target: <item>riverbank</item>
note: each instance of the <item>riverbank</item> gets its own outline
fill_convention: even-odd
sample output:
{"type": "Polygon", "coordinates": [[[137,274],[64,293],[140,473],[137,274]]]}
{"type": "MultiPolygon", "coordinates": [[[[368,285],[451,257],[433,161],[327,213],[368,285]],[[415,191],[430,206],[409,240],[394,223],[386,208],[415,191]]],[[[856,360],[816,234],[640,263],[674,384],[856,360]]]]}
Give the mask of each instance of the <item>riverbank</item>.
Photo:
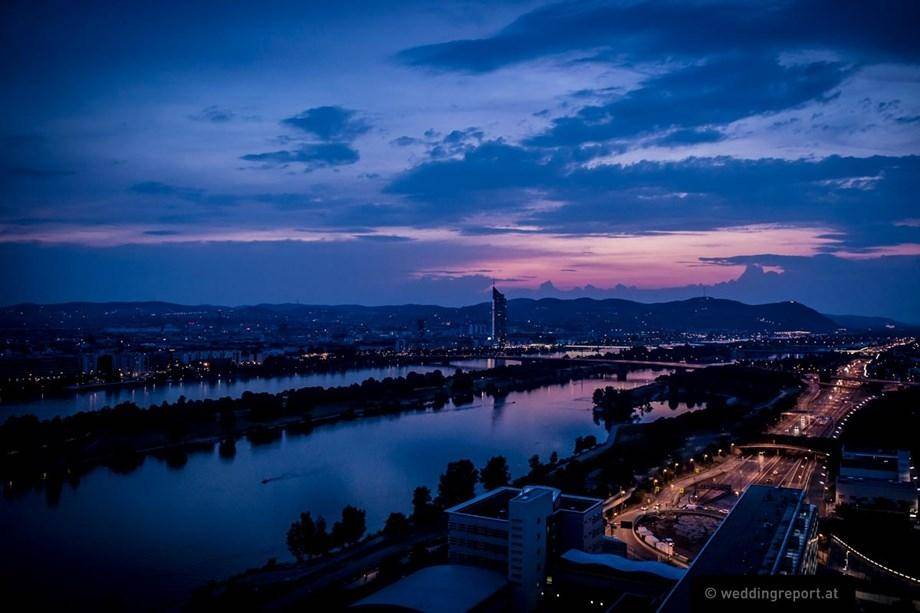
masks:
{"type": "Polygon", "coordinates": [[[657,373],[638,369],[624,382],[614,374],[553,384],[497,397],[477,392],[472,403],[456,404],[450,401],[441,409],[428,409],[339,421],[316,427],[304,436],[288,427],[272,440],[256,444],[242,436],[225,455],[219,445],[210,445],[171,460],[163,454],[147,455],[141,465],[121,473],[101,465],[53,489],[52,481],[0,501],[0,524],[18,527],[6,537],[0,560],[0,573],[14,583],[16,594],[43,594],[38,602],[90,609],[137,608],[136,599],[157,610],[181,606],[195,587],[260,566],[273,557],[282,563],[290,559],[284,537],[293,520],[306,510],[326,518],[330,526],[347,504],[365,509],[368,531],[382,529],[390,512],[411,513],[413,487],[424,485],[437,492],[439,477],[448,463],[466,457],[482,468],[494,455],[505,455],[512,476],[527,474],[529,458],[538,453],[543,459],[571,454],[576,438],[592,435],[603,441],[606,430],[592,419],[591,397],[594,390],[605,385],[638,386],[653,380],[657,373]]]}
{"type": "Polygon", "coordinates": [[[352,352],[341,355],[321,352],[295,356],[276,356],[268,358],[264,363],[239,363],[217,360],[186,364],[175,363],[141,376],[128,377],[122,380],[101,380],[88,375],[74,375],[44,380],[40,382],[25,380],[8,380],[0,383],[0,417],[6,407],[21,405],[47,400],[65,400],[78,394],[94,391],[113,392],[159,386],[206,384],[221,382],[243,382],[261,379],[331,374],[367,369],[412,366],[428,367],[433,366],[440,367],[447,371],[455,360],[478,360],[505,359],[491,354],[475,355],[466,353],[455,356],[443,353],[431,354],[424,352],[397,354],[382,352],[352,352]]]}
{"type": "Polygon", "coordinates": [[[27,417],[11,417],[0,429],[0,473],[6,494],[12,495],[41,483],[54,487],[99,465],[106,465],[118,472],[128,472],[137,467],[146,455],[158,455],[177,465],[183,464],[187,453],[223,442],[230,443],[244,437],[254,444],[263,444],[278,439],[285,430],[303,434],[320,425],[408,411],[436,410],[452,398],[455,403],[471,402],[478,393],[500,397],[509,393],[604,374],[610,367],[599,365],[565,365],[542,363],[523,366],[503,366],[487,370],[455,374],[445,377],[441,371],[378,381],[372,379],[357,385],[335,388],[305,388],[274,394],[245,393],[239,398],[182,402],[145,409],[129,404],[92,413],[83,413],[67,418],[42,421],[27,417]]]}
{"type": "MultiPolygon", "coordinates": [[[[698,454],[702,462],[703,450],[716,445],[718,436],[739,436],[748,420],[766,419],[795,398],[797,386],[772,388],[773,395],[764,402],[753,404],[751,399],[762,395],[736,397],[733,402],[713,403],[712,412],[707,409],[645,424],[621,424],[613,430],[605,441],[589,449],[547,464],[531,465],[531,472],[514,480],[514,485],[544,484],[558,487],[568,492],[607,498],[619,492],[645,488],[643,474],[666,457],[698,454]]],[[[227,596],[270,608],[276,605],[313,607],[330,602],[343,606],[360,598],[361,588],[368,584],[379,589],[381,583],[376,576],[386,568],[381,559],[372,555],[374,549],[370,548],[366,556],[359,555],[361,548],[330,555],[331,559],[343,558],[333,568],[349,568],[349,575],[335,574],[337,588],[331,592],[318,590],[317,586],[328,585],[322,572],[317,572],[317,561],[255,568],[199,591],[196,605],[202,609],[227,601],[227,596]]],[[[669,383],[666,378],[626,391],[637,404],[669,397],[669,383]]],[[[403,548],[398,557],[407,557],[409,548],[403,548]]],[[[687,381],[678,377],[675,382],[683,387],[687,381]]],[[[726,392],[734,386],[724,386],[720,391],[726,392]]],[[[696,375],[707,380],[709,375],[696,375]]],[[[322,564],[331,564],[327,558],[322,564]]]]}

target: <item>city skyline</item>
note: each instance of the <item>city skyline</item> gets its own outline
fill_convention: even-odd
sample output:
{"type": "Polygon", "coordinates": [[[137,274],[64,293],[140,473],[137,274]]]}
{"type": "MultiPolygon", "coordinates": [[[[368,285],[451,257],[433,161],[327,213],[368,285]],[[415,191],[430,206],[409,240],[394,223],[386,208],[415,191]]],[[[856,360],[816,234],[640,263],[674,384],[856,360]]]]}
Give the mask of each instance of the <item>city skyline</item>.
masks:
{"type": "Polygon", "coordinates": [[[886,10],[824,2],[778,2],[755,19],[738,2],[668,4],[634,3],[345,3],[333,6],[241,3],[226,11],[199,4],[162,7],[9,3],[2,9],[4,96],[0,244],[0,304],[81,300],[163,300],[182,303],[249,304],[267,302],[394,304],[414,302],[454,305],[487,301],[493,277],[509,296],[593,296],[658,301],[709,295],[751,302],[800,301],[826,313],[848,313],[920,321],[920,297],[906,289],[920,284],[920,229],[915,208],[920,162],[920,49],[910,25],[919,19],[916,3],[892,2],[886,10]]]}
{"type": "Polygon", "coordinates": [[[920,208],[920,0],[484,0],[194,1],[6,0],[0,8],[0,567],[4,599],[36,610],[191,611],[653,612],[920,611],[920,208]]]}

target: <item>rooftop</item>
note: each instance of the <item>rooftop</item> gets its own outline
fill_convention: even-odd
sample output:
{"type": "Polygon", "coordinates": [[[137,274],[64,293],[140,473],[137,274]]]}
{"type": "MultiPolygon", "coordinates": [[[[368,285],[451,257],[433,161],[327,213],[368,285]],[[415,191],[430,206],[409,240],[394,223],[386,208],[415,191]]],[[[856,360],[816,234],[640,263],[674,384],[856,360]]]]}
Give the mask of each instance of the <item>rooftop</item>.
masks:
{"type": "Polygon", "coordinates": [[[517,488],[504,487],[486,492],[470,500],[450,508],[446,512],[463,514],[489,518],[506,520],[508,516],[508,503],[521,492],[517,488]]]}
{"type": "Polygon", "coordinates": [[[400,580],[376,592],[356,603],[355,608],[372,607],[393,607],[433,613],[465,613],[496,594],[507,583],[505,577],[497,572],[473,566],[450,564],[423,568],[400,580]]]}
{"type": "Polygon", "coordinates": [[[555,488],[543,486],[527,486],[522,489],[510,487],[503,487],[488,491],[468,501],[459,504],[446,510],[447,513],[456,513],[494,519],[504,520],[508,519],[508,505],[512,499],[526,500],[552,494],[556,510],[563,510],[579,512],[584,512],[593,507],[603,503],[602,499],[562,494],[555,488]]]}
{"type": "Polygon", "coordinates": [[[558,489],[545,486],[525,486],[516,498],[521,501],[527,501],[539,498],[548,495],[552,497],[552,501],[554,505],[562,493],[558,489]]]}
{"type": "Polygon", "coordinates": [[[900,454],[910,453],[906,451],[887,449],[872,449],[845,447],[842,451],[842,457],[845,459],[852,459],[864,457],[889,458],[897,459],[900,454]]]}
{"type": "Polygon", "coordinates": [[[690,587],[693,577],[725,575],[757,575],[770,574],[779,555],[789,527],[800,507],[803,491],[796,489],[757,485],[751,485],[700,552],[682,580],[674,589],[659,611],[675,611],[686,610],[690,601],[690,587]]]}
{"type": "Polygon", "coordinates": [[[569,510],[583,512],[599,504],[604,503],[601,499],[563,494],[559,499],[559,504],[558,508],[564,510],[569,510]]]}
{"type": "Polygon", "coordinates": [[[863,474],[853,474],[853,471],[874,471],[881,474],[876,477],[885,480],[910,482],[912,470],[913,472],[911,454],[908,450],[888,451],[858,451],[846,449],[842,453],[840,478],[867,476],[863,474]]]}
{"type": "Polygon", "coordinates": [[[573,564],[603,566],[624,573],[639,573],[653,575],[667,580],[678,581],[684,576],[686,570],[662,562],[652,561],[642,561],[629,559],[619,555],[611,554],[589,553],[574,549],[570,549],[562,555],[562,559],[573,564]]]}
{"type": "Polygon", "coordinates": [[[898,462],[897,457],[885,456],[867,456],[845,457],[841,461],[841,468],[853,468],[896,473],[898,470],[898,462]]]}

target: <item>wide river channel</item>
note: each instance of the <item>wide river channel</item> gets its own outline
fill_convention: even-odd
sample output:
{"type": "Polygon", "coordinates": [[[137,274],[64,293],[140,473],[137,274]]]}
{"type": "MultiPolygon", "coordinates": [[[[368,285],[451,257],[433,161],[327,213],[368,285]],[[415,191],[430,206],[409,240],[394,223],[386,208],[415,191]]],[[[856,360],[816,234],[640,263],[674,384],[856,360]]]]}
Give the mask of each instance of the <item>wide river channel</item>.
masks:
{"type": "MultiPolygon", "coordinates": [[[[284,533],[302,510],[323,516],[332,524],[347,503],[366,509],[368,530],[378,530],[391,511],[410,512],[412,489],[425,484],[434,490],[447,462],[467,457],[480,467],[493,455],[505,454],[514,477],[527,473],[527,458],[538,453],[545,461],[554,450],[562,457],[571,455],[576,437],[592,434],[603,442],[608,432],[593,420],[591,395],[600,386],[629,388],[648,383],[667,370],[631,370],[624,381],[614,377],[583,380],[511,394],[499,401],[485,395],[464,406],[449,404],[440,410],[363,419],[322,426],[305,435],[286,434],[276,442],[254,446],[244,439],[238,441],[234,458],[221,458],[216,449],[191,454],[183,468],[170,468],[165,462],[150,457],[130,474],[117,474],[101,466],[54,496],[38,490],[0,501],[0,574],[7,586],[31,595],[53,595],[56,602],[81,607],[166,608],[180,604],[196,586],[262,564],[272,557],[288,561],[284,533]]],[[[244,389],[275,391],[308,385],[342,385],[370,377],[393,376],[431,368],[401,367],[397,369],[372,369],[327,375],[324,384],[315,379],[250,380],[241,390],[234,384],[185,386],[180,395],[173,390],[146,391],[142,405],[185,395],[189,398],[236,395],[244,389]]],[[[684,404],[674,409],[658,402],[642,421],[672,416],[688,410],[684,404]]],[[[481,368],[489,364],[465,363],[466,368],[481,368]]]]}

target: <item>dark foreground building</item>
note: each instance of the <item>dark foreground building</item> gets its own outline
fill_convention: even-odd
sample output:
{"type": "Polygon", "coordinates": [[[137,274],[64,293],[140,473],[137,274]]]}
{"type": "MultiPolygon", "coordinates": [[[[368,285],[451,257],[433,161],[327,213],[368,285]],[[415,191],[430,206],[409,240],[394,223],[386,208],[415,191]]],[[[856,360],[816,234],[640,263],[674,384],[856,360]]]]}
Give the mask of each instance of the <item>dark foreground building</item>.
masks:
{"type": "Polygon", "coordinates": [[[686,571],[661,562],[632,560],[619,553],[621,543],[603,536],[603,499],[564,494],[554,487],[528,486],[523,488],[505,487],[496,488],[446,510],[448,522],[448,563],[422,569],[362,600],[353,606],[371,611],[420,611],[444,613],[487,613],[512,612],[569,613],[573,611],[653,611],[686,571]]]}
{"type": "Polygon", "coordinates": [[[520,610],[532,610],[544,588],[549,564],[560,555],[571,549],[592,552],[600,549],[603,535],[602,500],[563,494],[553,487],[529,486],[522,489],[507,487],[498,488],[446,510],[448,518],[448,544],[449,558],[452,563],[476,565],[502,572],[516,588],[520,610]]]}
{"type": "Polygon", "coordinates": [[[676,585],[660,608],[658,613],[685,613],[691,609],[692,591],[705,577],[814,574],[816,563],[816,538],[817,516],[815,507],[804,502],[804,490],[760,485],[751,485],[697,556],[683,578],[676,585]]]}

